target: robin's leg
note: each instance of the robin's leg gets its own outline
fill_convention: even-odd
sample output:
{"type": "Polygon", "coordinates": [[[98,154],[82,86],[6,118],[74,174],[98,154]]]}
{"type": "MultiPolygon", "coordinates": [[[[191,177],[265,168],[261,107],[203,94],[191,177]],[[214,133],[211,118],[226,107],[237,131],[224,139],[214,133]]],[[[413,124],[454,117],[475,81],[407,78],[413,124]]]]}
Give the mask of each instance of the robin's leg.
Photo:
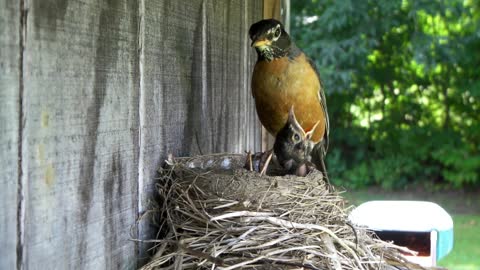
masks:
{"type": "Polygon", "coordinates": [[[249,171],[253,171],[253,167],[254,167],[251,151],[249,151],[245,154],[247,154],[247,157],[244,168],[248,169],[249,171]]]}
{"type": "Polygon", "coordinates": [[[247,153],[246,151],[246,158],[244,168],[250,171],[254,171],[259,172],[265,167],[264,164],[265,164],[270,152],[269,151],[263,152],[257,152],[252,154],[249,150],[247,153]]]}
{"type": "Polygon", "coordinates": [[[320,160],[320,170],[326,183],[327,183],[327,188],[328,186],[329,191],[335,191],[334,186],[331,185],[328,175],[326,166],[324,160],[324,156],[323,154],[320,160]]]}
{"type": "Polygon", "coordinates": [[[325,181],[330,191],[334,191],[334,188],[330,183],[325,162],[325,152],[322,143],[318,143],[314,148],[312,152],[312,160],[316,167],[322,174],[325,181]]]}
{"type": "Polygon", "coordinates": [[[268,166],[272,158],[273,154],[273,149],[271,149],[267,151],[262,155],[262,158],[265,158],[265,162],[263,164],[262,169],[260,173],[261,176],[265,174],[268,168],[268,166]]]}

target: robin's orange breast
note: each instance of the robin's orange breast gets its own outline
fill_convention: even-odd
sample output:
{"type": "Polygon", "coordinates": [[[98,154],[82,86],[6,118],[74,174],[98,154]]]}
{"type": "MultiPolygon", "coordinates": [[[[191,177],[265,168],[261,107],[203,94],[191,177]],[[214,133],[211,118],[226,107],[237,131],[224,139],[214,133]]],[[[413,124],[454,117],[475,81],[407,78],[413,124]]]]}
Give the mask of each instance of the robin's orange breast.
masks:
{"type": "Polygon", "coordinates": [[[296,118],[305,131],[311,130],[314,125],[319,122],[311,139],[315,142],[319,142],[323,137],[325,130],[325,116],[321,106],[319,93],[320,89],[320,81],[315,71],[312,67],[303,53],[294,59],[290,59],[286,56],[269,62],[265,61],[258,61],[254,68],[252,79],[252,92],[255,102],[258,116],[262,124],[274,137],[280,129],[284,126],[287,120],[290,108],[293,104],[296,118]]]}

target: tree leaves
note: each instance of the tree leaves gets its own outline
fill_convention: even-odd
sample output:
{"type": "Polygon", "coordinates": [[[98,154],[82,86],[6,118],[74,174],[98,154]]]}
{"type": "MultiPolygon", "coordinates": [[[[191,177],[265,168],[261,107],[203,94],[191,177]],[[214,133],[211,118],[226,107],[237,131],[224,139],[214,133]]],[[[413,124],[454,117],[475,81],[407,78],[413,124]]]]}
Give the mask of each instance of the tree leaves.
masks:
{"type": "MultiPolygon", "coordinates": [[[[335,172],[346,184],[356,173],[369,178],[364,180],[366,185],[380,181],[407,181],[440,180],[457,186],[479,184],[480,164],[476,161],[480,155],[480,21],[480,2],[459,0],[439,1],[421,0],[339,1],[327,0],[323,1],[292,1],[292,35],[298,44],[317,64],[326,88],[332,127],[332,148],[338,150],[329,167],[337,165],[345,170],[335,172]],[[345,132],[356,136],[345,136],[345,132]]],[[[351,180],[356,187],[362,182],[355,178],[351,180]]],[[[381,183],[385,186],[394,187],[394,183],[381,183]]]]}

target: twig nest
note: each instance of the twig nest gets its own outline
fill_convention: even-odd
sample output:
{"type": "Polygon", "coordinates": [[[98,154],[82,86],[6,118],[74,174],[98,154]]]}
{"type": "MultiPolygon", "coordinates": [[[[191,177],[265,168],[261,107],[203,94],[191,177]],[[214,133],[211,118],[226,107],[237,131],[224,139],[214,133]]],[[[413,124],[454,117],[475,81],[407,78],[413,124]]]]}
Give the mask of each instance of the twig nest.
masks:
{"type": "Polygon", "coordinates": [[[167,168],[161,169],[158,189],[162,205],[157,209],[160,216],[162,239],[158,240],[157,253],[143,269],[345,269],[398,269],[391,266],[400,266],[406,269],[423,269],[407,263],[398,251],[398,247],[375,238],[364,229],[355,227],[348,223],[347,216],[350,209],[338,192],[333,191],[329,184],[324,181],[321,172],[315,171],[304,177],[288,176],[261,176],[256,172],[251,172],[243,168],[246,156],[226,154],[169,160],[167,168]]]}

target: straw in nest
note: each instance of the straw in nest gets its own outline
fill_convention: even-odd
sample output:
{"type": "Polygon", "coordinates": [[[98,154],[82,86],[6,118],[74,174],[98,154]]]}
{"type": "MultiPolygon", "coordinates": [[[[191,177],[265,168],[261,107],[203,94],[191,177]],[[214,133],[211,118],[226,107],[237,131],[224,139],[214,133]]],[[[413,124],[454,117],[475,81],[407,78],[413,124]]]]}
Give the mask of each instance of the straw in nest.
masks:
{"type": "Polygon", "coordinates": [[[158,185],[158,190],[162,203],[157,212],[161,220],[162,239],[155,241],[157,250],[155,256],[141,269],[227,269],[347,269],[425,269],[419,266],[409,263],[403,258],[399,251],[408,252],[408,250],[380,240],[364,229],[349,224],[347,216],[352,207],[345,206],[345,200],[324,181],[320,172],[314,172],[305,177],[285,176],[260,176],[255,172],[250,172],[242,168],[244,155],[219,155],[173,160],[162,170],[158,185]]]}

